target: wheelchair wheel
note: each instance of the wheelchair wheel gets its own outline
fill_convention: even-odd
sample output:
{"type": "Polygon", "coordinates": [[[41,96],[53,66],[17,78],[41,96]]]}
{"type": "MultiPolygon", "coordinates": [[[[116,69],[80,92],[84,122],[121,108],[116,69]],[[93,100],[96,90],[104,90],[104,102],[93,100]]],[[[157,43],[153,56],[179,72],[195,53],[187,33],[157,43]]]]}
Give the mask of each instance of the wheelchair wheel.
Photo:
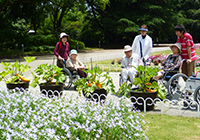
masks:
{"type": "Polygon", "coordinates": [[[180,93],[180,90],[181,92],[184,88],[186,83],[186,81],[188,78],[185,74],[179,73],[177,74],[176,74],[170,78],[169,83],[168,81],[168,85],[167,88],[168,86],[167,90],[168,88],[168,93],[172,96],[176,93],[180,93]]]}
{"type": "Polygon", "coordinates": [[[70,71],[68,69],[64,68],[63,69],[62,71],[65,76],[64,87],[65,90],[69,89],[71,87],[72,83],[72,75],[70,71]]]}
{"type": "Polygon", "coordinates": [[[200,86],[198,86],[195,90],[194,95],[194,99],[199,105],[200,101],[200,86]]]}

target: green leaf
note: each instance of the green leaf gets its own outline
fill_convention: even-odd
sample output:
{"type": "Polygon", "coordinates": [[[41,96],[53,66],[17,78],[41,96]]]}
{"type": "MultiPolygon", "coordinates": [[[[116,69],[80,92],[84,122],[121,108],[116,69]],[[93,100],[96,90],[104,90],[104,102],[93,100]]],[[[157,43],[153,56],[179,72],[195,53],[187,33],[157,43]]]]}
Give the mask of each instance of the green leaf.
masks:
{"type": "Polygon", "coordinates": [[[24,57],[25,61],[28,63],[29,63],[35,60],[35,57],[24,57]]]}

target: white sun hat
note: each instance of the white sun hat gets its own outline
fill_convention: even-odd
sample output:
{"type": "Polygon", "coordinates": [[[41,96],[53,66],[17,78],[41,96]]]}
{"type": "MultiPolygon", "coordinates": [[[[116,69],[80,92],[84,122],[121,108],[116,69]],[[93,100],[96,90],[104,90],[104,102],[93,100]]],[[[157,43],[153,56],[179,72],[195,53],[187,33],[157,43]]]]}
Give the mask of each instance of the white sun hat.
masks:
{"type": "Polygon", "coordinates": [[[69,35],[63,32],[60,34],[60,38],[62,39],[63,37],[67,37],[68,39],[69,35]]]}
{"type": "Polygon", "coordinates": [[[124,48],[124,52],[126,52],[131,50],[133,49],[129,46],[131,45],[125,45],[124,48]]]}
{"type": "Polygon", "coordinates": [[[181,43],[177,43],[173,44],[171,47],[170,45],[171,50],[173,46],[176,46],[179,50],[180,52],[178,53],[181,53],[181,47],[182,49],[181,43]]]}

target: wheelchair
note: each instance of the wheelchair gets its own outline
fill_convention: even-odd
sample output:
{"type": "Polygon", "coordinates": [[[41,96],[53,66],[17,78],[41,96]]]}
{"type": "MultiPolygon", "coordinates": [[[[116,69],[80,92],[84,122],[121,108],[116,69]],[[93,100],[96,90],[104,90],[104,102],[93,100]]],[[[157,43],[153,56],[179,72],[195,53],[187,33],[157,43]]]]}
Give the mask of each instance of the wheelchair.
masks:
{"type": "Polygon", "coordinates": [[[193,75],[189,77],[184,74],[180,73],[177,74],[172,77],[169,82],[168,87],[169,92],[172,97],[172,100],[178,100],[183,99],[189,101],[191,101],[192,100],[188,98],[193,95],[194,102],[195,100],[197,104],[200,104],[200,71],[198,71],[195,76],[193,73],[193,75]]]}
{"type": "Polygon", "coordinates": [[[184,105],[188,106],[188,105],[190,106],[192,101],[193,102],[194,100],[199,106],[200,102],[200,71],[195,72],[197,73],[189,77],[186,75],[182,73],[180,73],[173,75],[170,79],[168,83],[168,87],[167,88],[171,97],[171,100],[182,100],[186,100],[186,102],[184,101],[184,105]],[[189,98],[193,96],[193,100],[191,98],[189,98]]]}
{"type": "MultiPolygon", "coordinates": [[[[62,71],[65,76],[65,79],[63,85],[64,83],[64,89],[67,90],[68,90],[77,79],[79,79],[78,71],[73,67],[66,67],[66,63],[64,59],[63,61],[64,65],[64,68],[62,68],[62,71]]],[[[53,64],[54,66],[55,57],[53,59],[53,64]]],[[[75,90],[75,87],[74,88],[75,90]]]]}
{"type": "MultiPolygon", "coordinates": [[[[76,80],[80,78],[79,77],[77,70],[73,67],[66,67],[62,69],[63,74],[65,75],[65,79],[63,85],[64,83],[64,88],[65,90],[69,89],[76,80]]],[[[75,90],[75,87],[74,88],[75,90]]]]}

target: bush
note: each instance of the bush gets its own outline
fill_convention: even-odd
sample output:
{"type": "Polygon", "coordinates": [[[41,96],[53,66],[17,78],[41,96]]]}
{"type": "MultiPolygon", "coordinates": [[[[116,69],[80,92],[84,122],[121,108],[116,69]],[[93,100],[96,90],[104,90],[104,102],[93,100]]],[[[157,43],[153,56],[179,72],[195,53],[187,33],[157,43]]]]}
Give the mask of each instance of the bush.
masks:
{"type": "Polygon", "coordinates": [[[123,100],[114,102],[106,102],[103,106],[95,102],[84,101],[81,97],[77,98],[68,98],[52,99],[44,97],[31,93],[26,92],[10,93],[6,90],[0,89],[0,107],[1,111],[0,116],[0,137],[3,139],[68,139],[66,138],[73,139],[148,139],[145,135],[146,129],[145,122],[143,119],[143,115],[136,111],[131,111],[130,104],[126,104],[123,100]]]}
{"type": "MultiPolygon", "coordinates": [[[[39,50],[39,51],[41,50],[45,50],[45,48],[41,48],[41,47],[50,46],[54,46],[54,49],[56,44],[59,40],[55,39],[57,38],[51,34],[49,35],[41,35],[37,34],[39,35],[31,35],[29,36],[29,40],[26,46],[27,50],[33,50],[33,46],[37,46],[38,47],[34,47],[34,51],[39,50]]],[[[83,49],[85,48],[85,44],[83,42],[71,39],[70,38],[68,42],[69,42],[70,49],[77,49],[77,44],[78,42],[78,47],[79,49],[83,49]]]]}
{"type": "Polygon", "coordinates": [[[70,49],[77,49],[77,42],[78,44],[78,49],[85,49],[85,44],[83,42],[71,39],[69,39],[69,42],[68,40],[70,47],[70,49]]]}
{"type": "MultiPolygon", "coordinates": [[[[51,46],[56,44],[57,42],[57,41],[56,37],[51,34],[49,35],[42,35],[38,34],[36,35],[30,35],[29,38],[29,42],[30,46],[35,46],[50,45],[51,46]]],[[[29,46],[28,43],[27,46],[29,46]]]]}

